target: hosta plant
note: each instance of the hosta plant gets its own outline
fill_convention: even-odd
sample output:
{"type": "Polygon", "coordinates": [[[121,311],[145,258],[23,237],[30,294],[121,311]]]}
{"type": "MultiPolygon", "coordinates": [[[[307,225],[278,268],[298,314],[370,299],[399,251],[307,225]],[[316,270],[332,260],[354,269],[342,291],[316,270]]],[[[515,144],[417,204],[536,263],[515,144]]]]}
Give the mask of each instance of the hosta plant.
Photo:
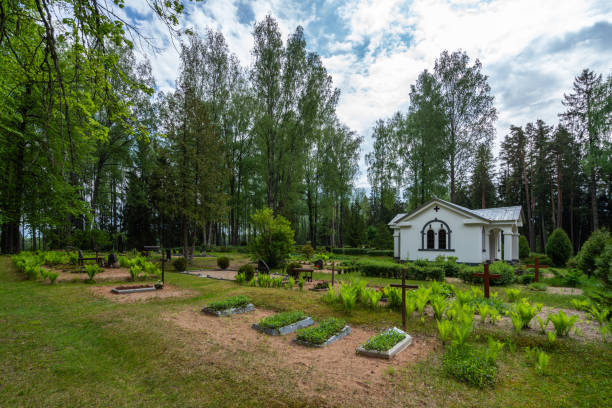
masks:
{"type": "Polygon", "coordinates": [[[513,289],[511,288],[506,290],[506,294],[508,298],[508,301],[512,303],[516,302],[519,298],[520,294],[520,289],[513,289]]]}
{"type": "Polygon", "coordinates": [[[567,316],[563,311],[559,311],[556,315],[552,313],[548,315],[547,322],[550,321],[552,322],[555,330],[556,335],[560,337],[564,337],[568,335],[570,331],[575,324],[578,319],[578,316],[567,316]]]}
{"type": "Polygon", "coordinates": [[[92,264],[90,265],[85,265],[85,270],[89,278],[89,281],[92,282],[96,274],[99,273],[100,270],[98,265],[96,264],[92,264]]]}
{"type": "Polygon", "coordinates": [[[443,296],[439,295],[438,295],[431,297],[430,303],[432,307],[434,314],[435,319],[439,321],[440,320],[442,320],[444,314],[448,306],[448,304],[443,296]]]}
{"type": "Polygon", "coordinates": [[[445,344],[449,343],[452,339],[453,331],[453,324],[451,321],[447,320],[438,320],[436,321],[438,330],[442,343],[445,344]]]}
{"type": "MultiPolygon", "coordinates": [[[[139,276],[142,272],[142,270],[141,266],[135,264],[130,267],[129,271],[132,281],[136,281],[139,277],[139,276]]],[[[96,267],[98,266],[96,265],[95,265],[96,267]]]]}
{"type": "Polygon", "coordinates": [[[365,302],[370,309],[375,309],[378,307],[378,303],[380,299],[382,296],[382,292],[379,291],[374,289],[366,289],[364,293],[365,298],[365,302]]]}
{"type": "Polygon", "coordinates": [[[340,288],[340,299],[342,303],[345,312],[349,314],[351,313],[356,303],[357,299],[357,294],[353,287],[346,285],[343,283],[340,288]]]}

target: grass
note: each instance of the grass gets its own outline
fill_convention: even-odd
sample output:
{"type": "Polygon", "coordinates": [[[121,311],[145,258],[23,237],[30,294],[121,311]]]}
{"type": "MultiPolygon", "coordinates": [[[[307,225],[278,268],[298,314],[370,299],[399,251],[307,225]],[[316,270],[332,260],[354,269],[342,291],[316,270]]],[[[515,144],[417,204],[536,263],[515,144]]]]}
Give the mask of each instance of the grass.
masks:
{"type": "MultiPolygon", "coordinates": [[[[167,284],[194,290],[198,295],[193,298],[156,300],[140,304],[120,304],[91,296],[85,283],[57,283],[53,285],[23,280],[7,257],[0,257],[0,398],[3,406],[45,407],[66,406],[107,407],[111,400],[113,406],[297,407],[334,405],[295,387],[304,372],[281,367],[271,368],[265,364],[268,355],[275,352],[255,344],[253,353],[239,353],[207,342],[206,336],[184,330],[163,318],[166,313],[200,309],[203,305],[237,295],[249,296],[257,307],[283,311],[300,309],[319,321],[331,317],[344,317],[351,326],[365,325],[375,330],[401,325],[401,314],[384,308],[374,311],[358,304],[350,316],[345,316],[339,305],[328,305],[320,300],[321,293],[239,286],[231,282],[205,279],[173,273],[166,273],[167,284]]],[[[477,328],[476,333],[483,343],[489,335],[506,342],[512,341],[517,351],[513,352],[506,346],[499,357],[499,379],[494,389],[477,389],[444,376],[441,363],[442,352],[439,347],[420,362],[396,365],[386,387],[392,395],[392,405],[523,407],[541,407],[610,406],[612,402],[612,352],[610,344],[582,343],[572,338],[557,340],[556,344],[547,348],[544,337],[533,333],[516,338],[499,332],[497,328],[487,325],[477,328]],[[551,357],[546,376],[540,376],[522,351],[525,346],[544,348],[551,357]]],[[[407,331],[417,339],[437,335],[435,323],[429,318],[422,325],[417,317],[408,318],[407,331]]]]}

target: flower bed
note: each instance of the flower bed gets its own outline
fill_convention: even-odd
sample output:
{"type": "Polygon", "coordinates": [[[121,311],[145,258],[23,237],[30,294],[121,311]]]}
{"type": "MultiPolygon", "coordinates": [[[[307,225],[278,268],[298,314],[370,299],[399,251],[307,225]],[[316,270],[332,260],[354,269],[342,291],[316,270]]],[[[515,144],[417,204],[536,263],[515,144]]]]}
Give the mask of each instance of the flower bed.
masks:
{"type": "Polygon", "coordinates": [[[264,333],[275,336],[288,334],[293,332],[300,328],[307,327],[315,323],[312,319],[300,311],[292,311],[288,312],[283,312],[267,317],[252,325],[253,328],[264,333]]]}
{"type": "Polygon", "coordinates": [[[205,313],[217,316],[228,316],[233,314],[237,314],[249,312],[255,310],[254,306],[251,302],[250,298],[241,295],[228,298],[222,301],[213,302],[201,310],[205,313]]]}
{"type": "Polygon", "coordinates": [[[312,327],[298,330],[297,333],[296,342],[303,345],[314,347],[324,347],[350,334],[351,330],[344,320],[334,318],[330,318],[321,322],[318,327],[312,327]]]}
{"type": "Polygon", "coordinates": [[[363,355],[373,357],[389,359],[393,358],[397,354],[409,346],[412,342],[412,337],[403,331],[395,327],[382,332],[371,338],[363,345],[357,348],[357,353],[363,355]]]}

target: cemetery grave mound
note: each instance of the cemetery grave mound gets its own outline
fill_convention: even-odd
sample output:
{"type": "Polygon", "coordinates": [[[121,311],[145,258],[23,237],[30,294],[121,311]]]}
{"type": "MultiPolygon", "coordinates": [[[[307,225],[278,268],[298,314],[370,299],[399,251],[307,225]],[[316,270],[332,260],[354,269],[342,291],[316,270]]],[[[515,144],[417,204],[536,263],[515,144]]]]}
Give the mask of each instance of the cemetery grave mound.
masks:
{"type": "Polygon", "coordinates": [[[291,311],[289,312],[282,312],[262,319],[257,323],[252,325],[253,328],[257,330],[273,336],[285,335],[293,332],[298,329],[310,326],[314,323],[313,319],[307,316],[304,312],[298,311],[291,311]]]}

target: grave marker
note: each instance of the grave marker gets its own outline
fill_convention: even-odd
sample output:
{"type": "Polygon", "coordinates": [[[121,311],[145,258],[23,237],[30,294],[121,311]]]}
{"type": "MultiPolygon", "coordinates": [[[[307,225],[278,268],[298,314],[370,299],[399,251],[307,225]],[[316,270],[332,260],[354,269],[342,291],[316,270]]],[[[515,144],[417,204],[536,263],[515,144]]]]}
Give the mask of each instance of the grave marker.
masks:
{"type": "Polygon", "coordinates": [[[501,278],[501,275],[497,274],[490,274],[489,271],[490,264],[488,262],[484,264],[484,273],[474,273],[473,276],[476,277],[481,277],[483,278],[484,290],[484,295],[487,300],[490,296],[489,291],[490,282],[490,278],[501,278]]]}
{"type": "Polygon", "coordinates": [[[402,284],[390,284],[391,287],[402,287],[402,327],[405,332],[406,329],[406,289],[418,289],[418,285],[406,285],[405,283],[406,269],[402,269],[402,284]]]}
{"type": "Polygon", "coordinates": [[[535,282],[539,282],[539,269],[541,268],[545,269],[550,267],[547,265],[543,265],[539,264],[539,259],[537,256],[534,260],[534,265],[527,265],[528,268],[534,268],[535,270],[534,278],[535,282]]]}

